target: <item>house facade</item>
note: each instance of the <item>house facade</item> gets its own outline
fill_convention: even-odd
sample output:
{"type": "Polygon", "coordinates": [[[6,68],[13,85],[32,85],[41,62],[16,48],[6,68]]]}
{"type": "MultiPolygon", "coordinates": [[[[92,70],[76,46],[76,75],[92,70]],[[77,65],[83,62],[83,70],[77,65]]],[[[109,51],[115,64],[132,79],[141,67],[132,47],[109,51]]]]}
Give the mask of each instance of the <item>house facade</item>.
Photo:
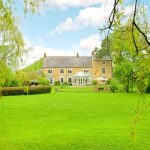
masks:
{"type": "Polygon", "coordinates": [[[106,81],[107,80],[112,78],[112,60],[110,56],[103,56],[103,58],[102,59],[98,59],[96,56],[94,50],[91,55],[92,56],[79,56],[78,52],[76,56],[46,56],[46,52],[44,55],[43,70],[43,72],[45,76],[50,82],[51,86],[52,85],[56,82],[54,81],[60,81],[60,83],[62,83],[66,82],[70,83],[74,86],[82,86],[91,85],[93,81],[93,80],[97,80],[98,83],[105,83],[106,81]]]}

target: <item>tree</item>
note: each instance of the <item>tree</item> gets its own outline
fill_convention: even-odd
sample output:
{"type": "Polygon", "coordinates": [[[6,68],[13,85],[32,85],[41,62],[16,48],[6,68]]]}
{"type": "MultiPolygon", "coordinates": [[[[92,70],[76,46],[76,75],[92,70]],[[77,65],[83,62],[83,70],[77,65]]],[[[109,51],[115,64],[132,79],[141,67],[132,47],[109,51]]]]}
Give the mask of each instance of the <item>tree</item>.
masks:
{"type": "Polygon", "coordinates": [[[110,56],[109,50],[110,44],[111,46],[111,42],[108,38],[107,40],[107,36],[102,42],[101,47],[99,50],[98,48],[94,50],[97,52],[97,57],[102,58],[104,57],[102,56],[110,56]]]}
{"type": "MultiPolygon", "coordinates": [[[[135,49],[137,54],[141,51],[137,44],[137,40],[135,38],[135,32],[138,32],[142,37],[145,42],[146,46],[142,47],[142,49],[144,49],[150,46],[150,40],[148,35],[150,31],[150,30],[147,29],[148,22],[148,18],[146,14],[145,4],[141,5],[140,0],[134,0],[134,2],[132,1],[133,0],[129,1],[133,7],[134,5],[133,10],[130,14],[130,16],[125,16],[127,15],[121,10],[125,10],[125,4],[123,2],[126,0],[114,0],[114,3],[113,8],[108,19],[108,25],[106,27],[99,29],[102,31],[108,30],[108,35],[110,32],[110,30],[113,31],[111,30],[115,31],[117,29],[121,22],[121,20],[126,21],[124,20],[128,20],[128,17],[130,18],[130,22],[132,37],[133,42],[134,46],[135,49]],[[120,9],[121,8],[123,9],[120,9]]],[[[148,3],[147,4],[148,6],[148,3]]]]}
{"type": "Polygon", "coordinates": [[[108,21],[108,25],[106,27],[99,29],[102,31],[106,31],[107,33],[107,40],[109,36],[111,39],[111,45],[109,49],[111,52],[112,57],[115,64],[119,62],[123,63],[123,67],[124,65],[124,59],[121,59],[124,57],[126,61],[125,65],[129,63],[132,59],[134,65],[132,66],[135,66],[130,68],[129,66],[129,72],[125,72],[128,70],[127,66],[125,70],[120,68],[122,74],[123,76],[123,72],[127,73],[127,77],[129,74],[131,69],[132,70],[132,74],[136,82],[138,90],[141,96],[143,106],[141,106],[141,101],[139,98],[138,103],[136,110],[136,114],[133,120],[131,130],[131,139],[135,140],[135,128],[140,119],[147,107],[142,95],[148,85],[150,72],[150,37],[149,39],[150,29],[149,24],[147,20],[148,20],[148,16],[146,12],[145,5],[140,5],[140,0],[137,0],[131,1],[132,7],[134,5],[133,10],[129,16],[126,16],[125,12],[122,11],[125,7],[124,3],[122,3],[126,1],[124,0],[114,0],[114,5],[109,17],[108,21]],[[119,8],[121,7],[122,9],[119,8]]]}
{"type": "MultiPolygon", "coordinates": [[[[109,51],[110,54],[113,59],[113,63],[115,64],[115,74],[122,83],[124,83],[127,93],[129,90],[129,84],[131,79],[136,81],[134,82],[136,82],[138,86],[138,89],[141,93],[146,88],[147,84],[146,85],[147,79],[147,74],[149,74],[149,69],[148,69],[150,62],[149,57],[150,59],[150,48],[147,44],[147,43],[141,34],[138,30],[139,29],[134,29],[134,41],[133,38],[132,19],[132,17],[129,17],[127,21],[122,25],[121,20],[123,14],[121,14],[115,21],[116,23],[114,27],[114,31],[113,31],[106,37],[102,43],[106,42],[107,48],[108,49],[104,49],[105,52],[109,51]],[[137,50],[135,47],[135,42],[136,40],[136,45],[138,49],[138,53],[137,54],[137,50]],[[140,70],[142,65],[142,73],[140,70]],[[124,82],[121,81],[125,78],[124,82]],[[145,47],[144,49],[142,48],[145,47]]],[[[147,30],[149,30],[150,28],[148,24],[147,26],[147,30]]]]}
{"type": "Polygon", "coordinates": [[[114,70],[114,74],[115,78],[117,78],[122,85],[124,86],[124,89],[128,94],[129,90],[130,84],[133,83],[134,79],[134,74],[133,70],[134,64],[127,62],[121,62],[115,66],[114,70]]]}
{"type": "MultiPolygon", "coordinates": [[[[8,69],[8,68],[13,69],[18,65],[21,60],[23,53],[24,55],[25,50],[24,45],[25,47],[24,39],[22,34],[18,26],[17,19],[14,14],[15,13],[14,10],[16,10],[17,11],[15,7],[16,0],[0,0],[0,65],[0,70],[4,70],[2,71],[0,71],[0,75],[5,81],[5,77],[7,77],[2,73],[9,70],[8,69]]],[[[36,8],[38,7],[40,3],[44,1],[45,0],[25,0],[23,1],[24,7],[24,12],[25,14],[30,11],[35,12],[36,8]]],[[[0,84],[4,83],[1,81],[0,81],[1,82],[0,84]]]]}

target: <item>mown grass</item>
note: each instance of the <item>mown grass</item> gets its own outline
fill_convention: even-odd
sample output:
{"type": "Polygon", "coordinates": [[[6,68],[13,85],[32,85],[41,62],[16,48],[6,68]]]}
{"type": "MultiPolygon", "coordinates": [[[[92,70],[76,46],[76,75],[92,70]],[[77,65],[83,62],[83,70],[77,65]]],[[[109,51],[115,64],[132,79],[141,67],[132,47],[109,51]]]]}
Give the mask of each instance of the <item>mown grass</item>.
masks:
{"type": "MultiPolygon", "coordinates": [[[[150,108],[147,109],[136,127],[136,140],[131,143],[130,137],[131,127],[131,123],[135,114],[135,109],[140,96],[136,94],[125,94],[121,93],[117,94],[108,93],[66,92],[57,93],[25,96],[11,96],[2,98],[4,107],[2,111],[2,102],[0,105],[0,150],[126,150],[130,149],[139,150],[150,150],[150,108]]],[[[145,101],[147,105],[150,101],[150,95],[145,95],[145,101]]]]}

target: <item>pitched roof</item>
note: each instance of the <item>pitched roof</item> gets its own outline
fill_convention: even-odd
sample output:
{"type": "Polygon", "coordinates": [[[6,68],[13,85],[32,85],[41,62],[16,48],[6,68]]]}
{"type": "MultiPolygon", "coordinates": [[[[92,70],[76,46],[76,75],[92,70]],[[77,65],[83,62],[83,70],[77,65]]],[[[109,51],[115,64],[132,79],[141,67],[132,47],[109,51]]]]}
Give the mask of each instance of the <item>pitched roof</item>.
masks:
{"type": "Polygon", "coordinates": [[[92,66],[92,57],[90,56],[78,56],[80,57],[74,56],[47,56],[44,60],[43,67],[46,68],[58,68],[56,67],[63,68],[73,68],[77,67],[84,68],[91,68],[92,66]]]}

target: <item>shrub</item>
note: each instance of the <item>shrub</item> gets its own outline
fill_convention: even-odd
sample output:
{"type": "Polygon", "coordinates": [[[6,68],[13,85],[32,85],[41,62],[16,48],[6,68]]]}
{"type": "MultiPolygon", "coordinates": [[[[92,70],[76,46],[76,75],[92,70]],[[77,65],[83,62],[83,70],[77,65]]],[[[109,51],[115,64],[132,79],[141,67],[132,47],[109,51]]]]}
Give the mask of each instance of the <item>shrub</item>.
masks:
{"type": "Polygon", "coordinates": [[[60,85],[67,86],[68,86],[68,82],[64,82],[60,85]]]}
{"type": "Polygon", "coordinates": [[[54,84],[56,86],[60,86],[60,81],[55,81],[54,84]]]}
{"type": "Polygon", "coordinates": [[[50,93],[51,91],[51,87],[49,86],[32,86],[34,87],[30,87],[28,88],[28,92],[29,96],[31,94],[37,94],[46,93],[50,93]]]}
{"type": "Polygon", "coordinates": [[[9,87],[18,87],[20,84],[18,80],[14,79],[15,80],[11,80],[9,83],[9,87]]]}
{"type": "Polygon", "coordinates": [[[112,79],[110,83],[110,90],[113,92],[118,92],[123,91],[123,87],[119,82],[118,80],[114,79],[112,79]]]}
{"type": "Polygon", "coordinates": [[[108,79],[106,82],[107,85],[110,85],[111,81],[111,79],[108,79]]]}
{"type": "Polygon", "coordinates": [[[3,96],[16,95],[24,95],[25,93],[24,88],[22,87],[5,87],[1,89],[1,93],[3,96]]]}
{"type": "Polygon", "coordinates": [[[68,85],[71,86],[72,86],[72,82],[68,82],[68,85]]]}
{"type": "Polygon", "coordinates": [[[97,85],[97,80],[93,80],[93,85],[97,85]]]}
{"type": "Polygon", "coordinates": [[[148,85],[146,92],[149,93],[150,93],[150,85],[148,85]]]}
{"type": "Polygon", "coordinates": [[[47,79],[45,78],[42,78],[42,77],[38,79],[39,83],[39,84],[44,85],[49,85],[50,83],[51,82],[47,79]]]}
{"type": "Polygon", "coordinates": [[[148,88],[148,80],[144,79],[143,80],[139,80],[137,83],[137,88],[140,93],[142,93],[147,92],[148,88]]]}

